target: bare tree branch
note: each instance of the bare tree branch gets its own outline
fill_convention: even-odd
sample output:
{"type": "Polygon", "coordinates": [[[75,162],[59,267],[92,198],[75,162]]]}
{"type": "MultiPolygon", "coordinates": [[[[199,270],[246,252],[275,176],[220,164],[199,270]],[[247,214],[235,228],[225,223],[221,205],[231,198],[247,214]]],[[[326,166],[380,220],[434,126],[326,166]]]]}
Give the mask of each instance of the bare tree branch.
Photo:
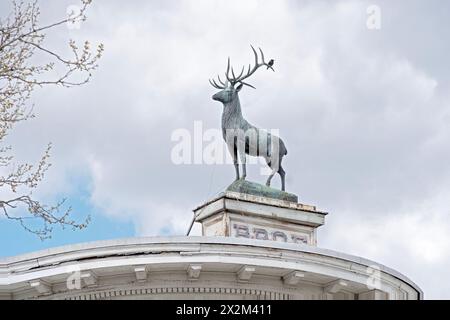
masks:
{"type": "MultiPolygon", "coordinates": [[[[5,138],[16,123],[33,118],[33,105],[29,103],[34,88],[49,85],[67,87],[78,86],[89,82],[103,52],[102,43],[93,51],[89,42],[85,41],[80,48],[72,39],[68,41],[70,56],[69,58],[47,46],[45,42],[46,36],[44,32],[58,27],[68,23],[76,23],[86,20],[86,11],[92,0],[81,0],[79,11],[55,22],[41,25],[39,21],[40,10],[37,2],[12,1],[12,12],[5,18],[0,20],[0,144],[4,143],[5,138]],[[56,67],[61,74],[56,75],[56,67]],[[45,61],[40,64],[34,61],[45,61]]],[[[53,206],[48,206],[33,198],[32,192],[44,178],[46,172],[51,165],[49,161],[51,144],[49,144],[40,161],[34,165],[27,163],[15,165],[12,146],[0,146],[0,187],[14,195],[11,199],[0,199],[0,205],[1,211],[6,218],[20,223],[24,229],[43,239],[50,238],[54,225],[76,229],[84,229],[90,221],[90,216],[84,222],[79,223],[70,218],[71,208],[63,210],[64,200],[53,206]],[[20,212],[27,212],[27,215],[21,215],[20,212]]]]}

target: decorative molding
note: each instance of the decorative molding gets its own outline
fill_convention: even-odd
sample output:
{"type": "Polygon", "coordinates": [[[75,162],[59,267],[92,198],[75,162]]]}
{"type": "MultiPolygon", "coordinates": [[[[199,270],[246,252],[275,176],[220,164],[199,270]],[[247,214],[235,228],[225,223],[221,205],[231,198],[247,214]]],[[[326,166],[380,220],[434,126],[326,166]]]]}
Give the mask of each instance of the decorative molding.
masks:
{"type": "Polygon", "coordinates": [[[134,272],[136,277],[136,280],[139,282],[143,282],[147,281],[147,275],[148,277],[147,271],[145,266],[139,266],[134,268],[134,272]]]}
{"type": "MultiPolygon", "coordinates": [[[[175,237],[173,238],[142,238],[99,242],[82,246],[76,245],[0,260],[0,290],[4,295],[0,298],[23,299],[61,299],[84,292],[92,292],[94,298],[105,298],[97,292],[128,286],[136,290],[146,286],[146,282],[138,284],[135,268],[146,266],[151,272],[151,286],[199,286],[258,287],[265,290],[287,293],[294,299],[326,297],[326,290],[332,292],[342,289],[334,298],[349,292],[355,295],[367,291],[368,267],[377,263],[365,259],[314,247],[269,241],[262,241],[245,239],[210,237],[175,237]],[[66,285],[69,268],[76,266],[83,275],[81,290],[70,290],[66,285]],[[259,276],[252,275],[244,285],[236,273],[242,270],[242,279],[250,270],[245,270],[244,266],[256,268],[259,276]],[[299,280],[299,274],[289,274],[294,271],[304,272],[304,278],[299,280]],[[349,285],[345,287],[340,283],[335,283],[338,278],[349,285]],[[342,286],[338,290],[333,284],[342,286]],[[329,279],[324,287],[324,279],[329,279]],[[200,279],[196,282],[185,281],[200,279]],[[194,266],[202,266],[196,270],[194,266]],[[298,280],[301,285],[294,284],[298,280]],[[31,287],[30,282],[36,283],[31,287]]],[[[380,291],[388,294],[387,298],[396,300],[403,299],[422,299],[422,291],[406,278],[394,270],[378,265],[380,269],[380,291]]],[[[138,273],[144,270],[138,269],[138,273]]]]}
{"type": "Polygon", "coordinates": [[[87,271],[82,273],[81,274],[81,279],[85,285],[89,287],[96,286],[98,281],[97,277],[93,271],[87,271]]]}
{"type": "Polygon", "coordinates": [[[38,294],[50,294],[52,293],[52,289],[51,285],[43,280],[39,279],[40,280],[36,280],[29,282],[30,286],[36,290],[38,294]]]}
{"type": "Polygon", "coordinates": [[[333,294],[337,293],[348,286],[348,282],[341,279],[339,279],[337,280],[332,282],[326,285],[328,286],[324,287],[324,292],[331,294],[333,294]]]}
{"type": "Polygon", "coordinates": [[[12,300],[12,294],[6,293],[0,293],[0,300],[12,300]]]}
{"type": "Polygon", "coordinates": [[[202,265],[198,264],[200,265],[189,265],[188,270],[187,268],[188,279],[191,280],[198,280],[200,273],[202,269],[202,265]]]}
{"type": "Polygon", "coordinates": [[[240,281],[249,281],[251,278],[256,269],[252,266],[244,266],[237,272],[237,276],[240,281]]]}
{"type": "Polygon", "coordinates": [[[174,296],[182,294],[203,294],[208,296],[211,295],[240,295],[248,297],[253,296],[258,299],[263,300],[287,300],[291,299],[291,294],[275,291],[256,289],[221,287],[156,287],[152,288],[142,288],[130,289],[126,288],[120,289],[113,289],[96,292],[83,293],[64,297],[67,300],[86,300],[109,299],[113,299],[123,297],[130,297],[138,295],[146,295],[165,294],[174,296]]]}
{"type": "Polygon", "coordinates": [[[298,271],[293,271],[283,277],[284,284],[294,286],[292,285],[297,285],[305,276],[306,275],[302,272],[298,271]]]}
{"type": "Polygon", "coordinates": [[[358,296],[358,300],[387,300],[388,298],[388,294],[384,292],[383,292],[380,290],[374,289],[363,293],[359,293],[358,296]]]}

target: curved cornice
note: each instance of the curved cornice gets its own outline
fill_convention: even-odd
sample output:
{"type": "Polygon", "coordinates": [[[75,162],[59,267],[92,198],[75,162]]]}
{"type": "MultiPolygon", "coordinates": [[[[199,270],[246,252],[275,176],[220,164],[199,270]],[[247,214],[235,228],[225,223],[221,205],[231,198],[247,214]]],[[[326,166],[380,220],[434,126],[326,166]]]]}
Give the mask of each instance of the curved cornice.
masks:
{"type": "Polygon", "coordinates": [[[329,260],[344,261],[365,267],[376,266],[383,272],[403,282],[413,288],[422,299],[423,295],[422,290],[410,279],[397,271],[375,262],[367,259],[331,250],[307,245],[241,238],[221,237],[210,237],[191,236],[187,237],[144,237],[90,242],[63,246],[35,252],[0,259],[0,287],[15,282],[14,277],[25,273],[36,272],[42,269],[72,262],[87,261],[93,259],[99,259],[117,256],[140,256],[152,253],[164,253],[175,252],[184,255],[194,255],[223,254],[238,255],[248,252],[255,252],[255,257],[264,260],[264,252],[271,251],[276,255],[268,258],[273,258],[277,256],[294,261],[299,255],[306,254],[311,257],[321,257],[329,260]],[[241,248],[240,252],[235,250],[241,248]]]}

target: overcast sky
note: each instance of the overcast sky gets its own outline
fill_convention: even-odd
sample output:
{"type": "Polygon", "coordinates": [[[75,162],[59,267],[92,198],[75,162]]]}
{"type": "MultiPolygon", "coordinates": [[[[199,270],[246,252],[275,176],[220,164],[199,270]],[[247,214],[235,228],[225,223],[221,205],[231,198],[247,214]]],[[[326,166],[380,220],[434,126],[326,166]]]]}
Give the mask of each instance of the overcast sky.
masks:
{"type": "MultiPolygon", "coordinates": [[[[188,1],[96,1],[88,11],[88,19],[78,30],[63,26],[48,35],[48,44],[64,53],[68,39],[105,44],[105,53],[91,83],[78,89],[47,88],[36,91],[33,97],[37,118],[20,125],[8,136],[20,160],[37,161],[48,142],[53,141],[52,166],[38,192],[39,198],[50,201],[66,196],[80,217],[92,212],[94,222],[84,232],[58,231],[53,239],[42,243],[13,223],[0,218],[0,255],[11,255],[62,244],[127,236],[173,235],[185,233],[194,208],[224,189],[234,178],[233,165],[175,165],[170,158],[175,143],[170,138],[175,129],[185,128],[193,133],[194,121],[201,120],[204,129],[220,128],[221,105],[210,98],[217,90],[209,85],[207,79],[225,71],[227,56],[237,66],[253,62],[249,44],[262,47],[267,58],[275,58],[275,73],[263,70],[257,72],[250,81],[258,90],[245,87],[240,94],[244,116],[258,127],[279,129],[289,152],[283,161],[287,176],[287,190],[299,195],[300,202],[313,205],[330,213],[319,233],[319,246],[369,258],[398,270],[421,286],[427,298],[450,298],[450,284],[447,280],[450,268],[450,123],[449,2],[442,1],[229,1],[194,0],[188,1]],[[373,3],[381,9],[381,30],[367,29],[367,9],[373,3]]],[[[78,4],[77,0],[41,1],[42,21],[47,23],[65,16],[68,6],[78,4]]],[[[248,179],[263,183],[266,177],[259,175],[259,164],[249,167],[248,179]]],[[[9,10],[8,1],[1,1],[0,8],[2,18],[9,10]]],[[[274,186],[280,187],[279,176],[274,176],[274,186]]]]}

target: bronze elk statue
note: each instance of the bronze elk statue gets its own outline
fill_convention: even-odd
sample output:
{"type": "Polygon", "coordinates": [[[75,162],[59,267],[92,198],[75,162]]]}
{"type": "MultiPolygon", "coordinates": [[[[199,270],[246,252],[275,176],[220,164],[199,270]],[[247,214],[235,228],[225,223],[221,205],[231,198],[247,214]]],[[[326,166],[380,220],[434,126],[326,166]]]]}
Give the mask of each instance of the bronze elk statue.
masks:
{"type": "Polygon", "coordinates": [[[251,124],[243,117],[239,97],[239,93],[245,85],[254,89],[256,88],[245,81],[261,67],[265,67],[274,71],[273,66],[273,59],[266,63],[264,59],[264,52],[259,48],[261,58],[251,45],[255,59],[255,64],[252,68],[250,64],[246,73],[244,73],[244,66],[237,77],[234,70],[230,65],[230,58],[228,58],[228,63],[224,82],[219,75],[217,80],[209,80],[211,85],[220,91],[213,95],[212,100],[220,101],[223,105],[222,122],[222,134],[228,149],[232,157],[236,175],[236,180],[241,179],[245,180],[246,176],[246,155],[257,157],[263,157],[270,168],[271,172],[265,185],[270,186],[271,180],[274,174],[278,172],[281,178],[281,189],[285,191],[285,172],[281,165],[283,157],[287,154],[287,150],[282,139],[264,130],[257,128],[251,124]],[[239,159],[242,166],[242,175],[239,174],[239,159]]]}

